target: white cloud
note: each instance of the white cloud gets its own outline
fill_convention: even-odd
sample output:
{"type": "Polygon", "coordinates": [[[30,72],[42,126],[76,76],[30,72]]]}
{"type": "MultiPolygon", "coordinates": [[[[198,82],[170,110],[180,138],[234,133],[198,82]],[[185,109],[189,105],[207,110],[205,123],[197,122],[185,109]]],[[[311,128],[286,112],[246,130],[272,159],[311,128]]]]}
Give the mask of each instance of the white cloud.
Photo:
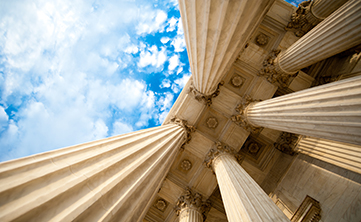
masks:
{"type": "Polygon", "coordinates": [[[93,136],[91,136],[95,139],[93,140],[98,139],[104,138],[106,137],[108,132],[108,128],[104,122],[103,120],[99,119],[94,123],[93,124],[93,136]]]}
{"type": "MultiPolygon", "coordinates": [[[[157,94],[148,89],[149,84],[136,78],[147,73],[131,68],[151,66],[162,70],[167,57],[167,44],[162,47],[154,45],[149,47],[148,40],[127,34],[136,32],[143,35],[163,31],[166,27],[170,30],[178,26],[177,35],[180,31],[177,18],[171,18],[167,23],[167,15],[164,11],[153,8],[152,4],[145,1],[146,6],[139,6],[139,2],[125,1],[105,2],[96,6],[96,2],[63,0],[40,2],[3,1],[0,10],[0,57],[5,59],[0,60],[0,87],[2,92],[0,99],[0,145],[1,149],[0,161],[102,138],[114,134],[136,130],[149,124],[152,118],[157,122],[165,118],[172,104],[173,94],[157,94]],[[9,117],[3,108],[11,106],[17,107],[9,117]],[[11,152],[4,155],[4,149],[11,152]]],[[[170,58],[170,69],[179,71],[179,56],[170,58]]],[[[160,39],[164,45],[172,40],[167,37],[160,39]]],[[[164,80],[163,88],[171,88],[171,83],[164,80]]]]}
{"type": "Polygon", "coordinates": [[[183,89],[186,84],[188,81],[191,75],[192,74],[185,74],[180,78],[176,79],[172,85],[171,89],[172,89],[174,93],[178,93],[181,89],[183,89]]]}
{"type": "Polygon", "coordinates": [[[175,80],[174,82],[180,86],[182,88],[185,86],[189,79],[191,75],[192,74],[185,74],[180,78],[175,80]]]}
{"type": "Polygon", "coordinates": [[[163,94],[165,95],[161,97],[160,97],[158,101],[157,100],[157,104],[160,108],[160,112],[158,114],[158,123],[162,123],[169,112],[171,107],[172,107],[173,103],[174,96],[172,93],[168,92],[167,92],[163,94]]]}
{"type": "Polygon", "coordinates": [[[170,38],[168,37],[163,37],[159,40],[164,44],[165,44],[170,41],[170,38]]]}
{"type": "Polygon", "coordinates": [[[184,36],[177,35],[172,41],[171,44],[172,45],[174,46],[174,52],[181,52],[185,50],[186,46],[184,38],[184,36]]]}
{"type": "Polygon", "coordinates": [[[166,52],[164,47],[161,47],[161,48],[160,52],[155,45],[153,45],[147,50],[141,51],[139,60],[138,65],[138,67],[142,68],[147,66],[150,65],[154,66],[158,68],[163,65],[167,58],[166,52]]]}
{"type": "Polygon", "coordinates": [[[168,79],[163,79],[163,80],[160,86],[162,88],[169,88],[171,85],[171,81],[168,79]]]}
{"type": "Polygon", "coordinates": [[[182,26],[182,21],[180,18],[177,26],[177,35],[179,35],[183,36],[184,35],[183,24],[182,26]]]}
{"type": "Polygon", "coordinates": [[[179,56],[175,54],[175,55],[172,56],[169,60],[169,64],[168,68],[169,70],[173,70],[177,67],[178,67],[180,62],[179,60],[179,56]]]}
{"type": "Polygon", "coordinates": [[[183,67],[179,67],[177,71],[177,75],[183,71],[183,67]]]}
{"type": "Polygon", "coordinates": [[[178,21],[179,20],[173,17],[168,21],[169,27],[165,30],[168,32],[174,31],[176,27],[176,25],[178,21]]]}
{"type": "Polygon", "coordinates": [[[9,119],[7,113],[6,113],[4,108],[1,105],[0,107],[0,132],[1,132],[3,127],[7,125],[9,119]]]}
{"type": "Polygon", "coordinates": [[[133,45],[129,46],[125,49],[125,51],[123,52],[134,54],[138,52],[139,50],[137,46],[133,45]]]}
{"type": "Polygon", "coordinates": [[[122,120],[118,120],[113,123],[113,130],[111,135],[114,136],[114,135],[118,135],[134,131],[132,126],[121,121],[122,120]]]}
{"type": "Polygon", "coordinates": [[[143,12],[140,18],[141,21],[139,23],[136,28],[138,36],[145,33],[148,34],[158,31],[162,31],[164,29],[166,18],[167,20],[167,15],[164,11],[160,10],[156,10],[158,11],[145,12],[147,11],[143,12]]]}

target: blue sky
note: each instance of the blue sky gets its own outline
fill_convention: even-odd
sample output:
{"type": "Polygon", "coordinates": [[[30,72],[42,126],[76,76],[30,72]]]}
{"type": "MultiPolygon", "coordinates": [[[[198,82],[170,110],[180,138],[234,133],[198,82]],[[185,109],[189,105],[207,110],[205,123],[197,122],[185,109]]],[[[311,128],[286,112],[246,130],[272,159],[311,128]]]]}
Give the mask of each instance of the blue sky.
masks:
{"type": "Polygon", "coordinates": [[[4,1],[0,1],[0,157],[0,161],[12,159],[67,146],[160,125],[163,121],[190,75],[190,71],[177,2],[173,1],[98,1],[61,0],[57,1],[4,1]]]}
{"type": "Polygon", "coordinates": [[[187,56],[177,0],[161,1],[120,1],[52,0],[16,1],[0,0],[0,162],[50,150],[160,125],[163,121],[191,74],[187,56]]]}

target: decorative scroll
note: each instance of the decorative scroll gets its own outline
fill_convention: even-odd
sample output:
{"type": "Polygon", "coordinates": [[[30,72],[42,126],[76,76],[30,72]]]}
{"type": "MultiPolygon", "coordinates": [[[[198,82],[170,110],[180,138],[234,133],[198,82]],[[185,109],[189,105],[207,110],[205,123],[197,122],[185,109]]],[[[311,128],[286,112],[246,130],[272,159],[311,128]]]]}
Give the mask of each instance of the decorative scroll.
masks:
{"type": "Polygon", "coordinates": [[[236,152],[235,150],[227,145],[220,142],[216,142],[215,144],[215,148],[212,148],[208,153],[204,162],[208,168],[212,168],[212,163],[213,165],[214,161],[219,155],[227,153],[234,156],[240,164],[243,161],[244,157],[236,152]]]}
{"type": "Polygon", "coordinates": [[[276,59],[279,54],[282,51],[278,50],[273,50],[268,57],[263,63],[263,68],[256,74],[265,78],[271,83],[279,83],[280,86],[284,88],[288,87],[290,77],[294,77],[298,74],[292,74],[284,72],[280,66],[276,59]]]}
{"type": "Polygon", "coordinates": [[[241,103],[238,104],[236,108],[237,115],[235,115],[231,116],[231,120],[238,125],[250,132],[255,134],[259,133],[262,129],[261,127],[256,127],[249,123],[246,117],[246,115],[245,110],[250,103],[255,102],[262,101],[260,100],[256,100],[252,99],[249,95],[246,95],[242,98],[241,103]]]}
{"type": "Polygon", "coordinates": [[[284,153],[292,156],[295,155],[296,152],[294,151],[296,146],[299,139],[299,136],[295,134],[286,132],[282,132],[282,133],[274,144],[274,147],[284,153]]]}
{"type": "Polygon", "coordinates": [[[202,199],[202,195],[198,193],[194,192],[189,188],[187,188],[185,194],[181,196],[178,200],[176,204],[175,210],[178,216],[183,209],[188,208],[193,208],[197,210],[203,215],[203,219],[206,219],[205,214],[210,210],[211,206],[210,201],[203,201],[202,199]]]}
{"type": "Polygon", "coordinates": [[[297,8],[296,12],[291,15],[291,20],[285,28],[285,30],[293,30],[295,34],[297,37],[301,37],[307,33],[309,31],[321,21],[322,20],[317,18],[312,14],[311,10],[312,4],[313,4],[311,0],[307,1],[305,1],[299,4],[298,8],[297,8]]]}
{"type": "Polygon", "coordinates": [[[171,123],[176,124],[180,126],[184,129],[186,133],[185,136],[184,141],[181,146],[181,149],[184,149],[184,145],[189,143],[192,137],[191,138],[191,134],[193,131],[194,133],[196,129],[195,127],[188,124],[186,120],[182,120],[176,117],[172,117],[169,122],[168,124],[171,123]]]}
{"type": "Polygon", "coordinates": [[[212,103],[212,99],[218,96],[220,92],[220,86],[222,86],[224,85],[224,81],[221,81],[217,86],[217,88],[215,92],[210,95],[205,95],[198,91],[194,85],[193,86],[193,81],[191,84],[189,88],[189,93],[190,93],[194,96],[196,100],[200,102],[204,102],[207,106],[210,106],[212,103]]]}

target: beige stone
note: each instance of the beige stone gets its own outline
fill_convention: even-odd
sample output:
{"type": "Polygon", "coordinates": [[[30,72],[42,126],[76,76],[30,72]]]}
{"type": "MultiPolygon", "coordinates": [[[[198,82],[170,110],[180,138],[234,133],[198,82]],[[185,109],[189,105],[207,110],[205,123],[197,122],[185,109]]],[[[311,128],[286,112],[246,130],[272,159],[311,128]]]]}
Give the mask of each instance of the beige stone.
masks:
{"type": "Polygon", "coordinates": [[[193,80],[197,90],[206,95],[212,94],[215,90],[222,77],[228,70],[241,49],[242,49],[254,28],[255,22],[258,24],[265,15],[272,4],[274,0],[269,0],[263,1],[259,0],[235,1],[220,1],[216,0],[208,1],[186,1],[180,0],[179,6],[184,26],[185,37],[191,69],[193,74],[193,80]]]}
{"type": "Polygon", "coordinates": [[[0,164],[0,192],[1,198],[0,217],[2,221],[10,221],[14,220],[23,221],[76,221],[117,220],[125,221],[138,220],[144,216],[151,200],[173,162],[181,144],[184,140],[185,133],[181,126],[172,124],[136,132],[79,145],[6,162],[0,164]]]}
{"type": "Polygon", "coordinates": [[[247,120],[254,125],[304,135],[311,136],[356,144],[361,144],[361,128],[360,121],[361,99],[361,76],[356,77],[312,88],[276,98],[251,104],[246,110],[247,120]]]}

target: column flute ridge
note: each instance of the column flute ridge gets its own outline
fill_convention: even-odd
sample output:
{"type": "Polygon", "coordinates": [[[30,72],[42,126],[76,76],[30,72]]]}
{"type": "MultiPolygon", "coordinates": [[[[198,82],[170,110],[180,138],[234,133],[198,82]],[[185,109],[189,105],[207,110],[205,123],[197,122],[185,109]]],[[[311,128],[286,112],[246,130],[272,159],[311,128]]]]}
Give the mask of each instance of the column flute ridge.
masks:
{"type": "Polygon", "coordinates": [[[217,85],[242,49],[256,26],[249,21],[255,21],[259,24],[275,0],[257,0],[235,1],[228,0],[224,1],[212,0],[206,0],[192,1],[180,0],[179,5],[180,12],[184,26],[187,49],[194,81],[194,85],[198,91],[207,96],[211,95],[216,91],[217,85]]]}
{"type": "Polygon", "coordinates": [[[345,143],[322,139],[318,138],[308,137],[303,137],[296,148],[298,152],[303,154],[309,156],[342,168],[350,170],[357,173],[361,173],[361,162],[360,160],[361,156],[360,152],[361,146],[345,143]]]}
{"type": "Polygon", "coordinates": [[[297,41],[279,57],[279,62],[281,67],[288,72],[294,72],[343,51],[348,49],[361,43],[361,39],[359,37],[361,34],[361,2],[357,0],[350,0],[338,9],[305,35],[297,41]],[[322,41],[322,45],[319,47],[313,48],[313,50],[308,50],[316,44],[322,41]],[[329,31],[332,29],[336,29],[333,31],[329,31]]]}
{"type": "Polygon", "coordinates": [[[300,3],[295,13],[292,13],[291,20],[285,28],[285,30],[292,30],[297,37],[301,37],[312,29],[316,25],[323,20],[347,1],[348,0],[316,0],[312,1],[305,1],[300,3]]]}
{"type": "Polygon", "coordinates": [[[177,123],[160,126],[150,129],[79,145],[7,162],[1,164],[0,183],[2,187],[0,194],[0,220],[46,221],[55,220],[75,221],[82,220],[88,221],[99,220],[103,221],[116,220],[125,221],[138,220],[150,205],[150,199],[157,191],[163,178],[164,178],[182,145],[190,140],[189,129],[177,123]],[[17,176],[19,179],[17,183],[9,183],[5,181],[17,176]],[[26,171],[29,176],[21,177],[26,171]]]}
{"type": "Polygon", "coordinates": [[[232,148],[218,141],[213,148],[210,150],[205,161],[207,166],[212,168],[215,173],[225,208],[227,217],[229,222],[248,221],[290,221],[283,213],[273,202],[257,183],[252,179],[239,163],[239,159],[242,160],[232,148]]]}
{"type": "MultiPolygon", "coordinates": [[[[84,154],[78,159],[74,160],[64,161],[63,158],[61,163],[56,164],[58,161],[52,160],[50,164],[56,168],[53,170],[49,169],[47,165],[47,169],[46,174],[35,174],[28,168],[37,164],[48,161],[48,159],[42,160],[38,162],[33,162],[27,165],[26,164],[27,170],[23,172],[21,171],[19,172],[27,175],[19,175],[15,170],[21,170],[19,166],[16,168],[3,170],[0,174],[1,179],[3,183],[0,183],[0,193],[7,190],[6,185],[12,188],[18,186],[34,179],[43,177],[49,174],[68,168],[70,163],[74,164],[79,164],[90,159],[91,158],[95,158],[105,154],[111,152],[117,148],[113,147],[115,148],[101,152],[94,153],[92,156],[83,156],[84,154]],[[2,174],[4,172],[9,175],[13,175],[13,177],[3,177],[2,174]],[[22,182],[20,184],[16,181],[22,182]],[[25,178],[30,176],[30,178],[25,178]]],[[[71,158],[73,157],[67,155],[73,154],[79,152],[79,150],[73,150],[75,151],[64,154],[60,154],[52,157],[52,159],[66,157],[71,158]]],[[[135,142],[134,140],[121,145],[125,146],[135,142]]],[[[84,148],[88,150],[95,147],[96,145],[84,148]]],[[[155,143],[157,141],[153,141],[149,144],[155,143]]],[[[39,171],[39,168],[33,169],[39,171]]],[[[138,150],[133,150],[131,151],[135,152],[138,150]]],[[[159,136],[154,138],[161,138],[159,136]]],[[[7,162],[3,163],[7,165],[7,162]]],[[[152,132],[150,136],[153,134],[152,132]]],[[[42,155],[44,154],[39,154],[42,155]]],[[[23,167],[25,166],[20,166],[23,167]]]]}
{"type": "Polygon", "coordinates": [[[264,101],[249,104],[244,115],[248,122],[256,127],[264,127],[307,136],[314,136],[326,139],[356,144],[361,144],[361,76],[356,77],[297,92],[264,101]],[[347,87],[348,83],[352,86],[347,87]]]}
{"type": "Polygon", "coordinates": [[[194,191],[193,191],[188,187],[187,187],[184,194],[179,197],[178,200],[174,209],[179,217],[179,222],[201,222],[205,221],[206,217],[205,214],[210,210],[211,204],[210,206],[210,201],[206,200],[203,200],[202,195],[194,191]]]}

